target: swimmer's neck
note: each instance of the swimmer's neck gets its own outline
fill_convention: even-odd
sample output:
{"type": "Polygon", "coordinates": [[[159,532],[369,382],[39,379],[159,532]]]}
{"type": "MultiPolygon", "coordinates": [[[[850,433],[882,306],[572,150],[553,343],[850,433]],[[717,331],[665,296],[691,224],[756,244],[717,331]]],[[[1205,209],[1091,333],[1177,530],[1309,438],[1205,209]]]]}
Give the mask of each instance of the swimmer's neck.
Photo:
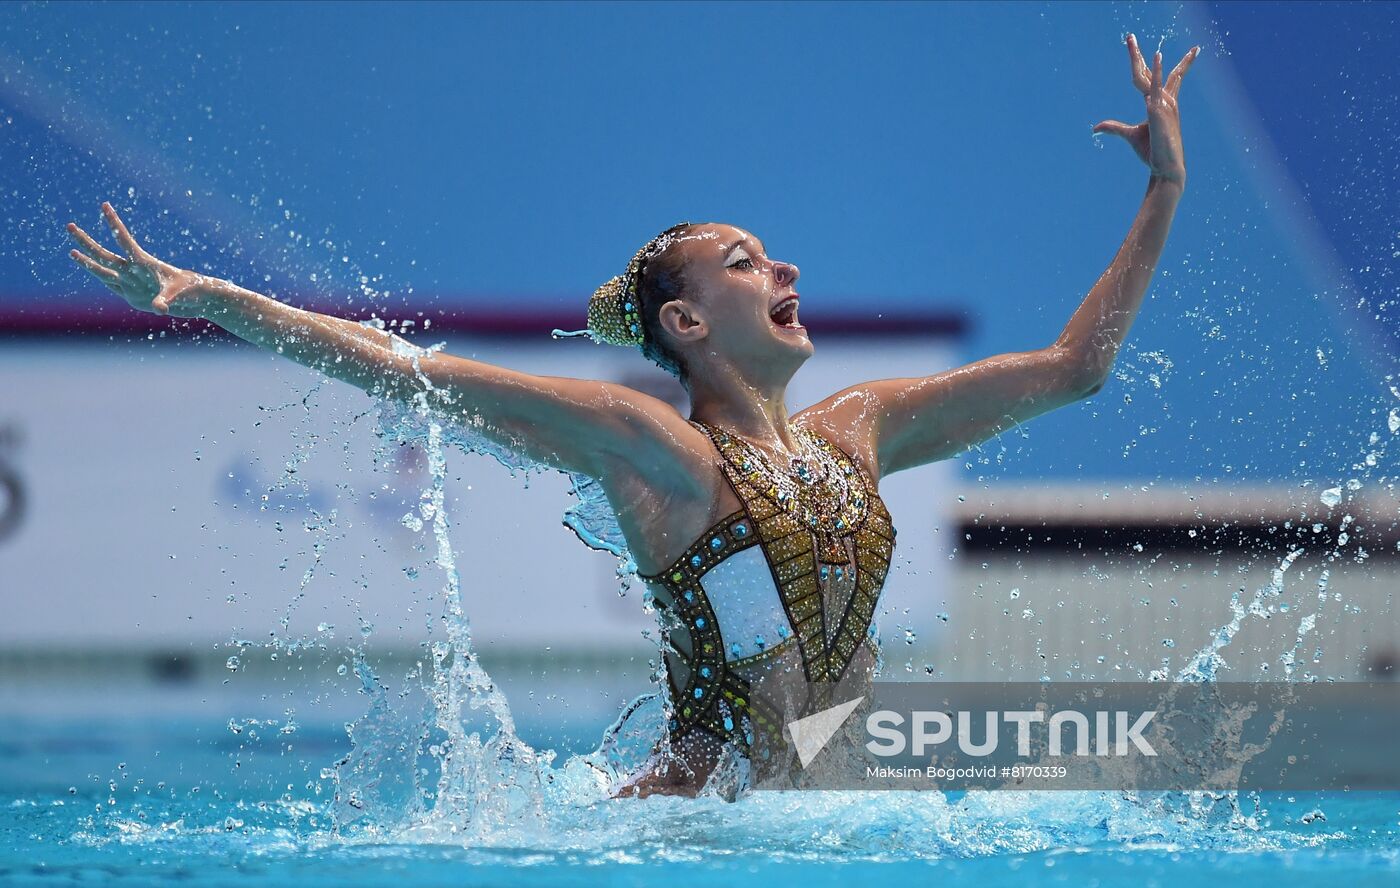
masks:
{"type": "Polygon", "coordinates": [[[786,383],[759,385],[731,375],[713,376],[706,375],[690,379],[688,385],[692,406],[690,418],[722,429],[770,450],[782,449],[791,452],[797,451],[798,442],[791,432],[786,404],[786,383]]]}

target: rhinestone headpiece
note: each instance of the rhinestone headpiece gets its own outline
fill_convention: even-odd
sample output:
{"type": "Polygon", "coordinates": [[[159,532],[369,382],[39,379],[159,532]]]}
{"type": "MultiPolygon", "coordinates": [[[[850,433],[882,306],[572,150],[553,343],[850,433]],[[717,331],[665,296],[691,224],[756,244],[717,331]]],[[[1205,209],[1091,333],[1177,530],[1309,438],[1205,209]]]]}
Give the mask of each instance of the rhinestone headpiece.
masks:
{"type": "Polygon", "coordinates": [[[595,340],[609,344],[642,347],[646,340],[637,286],[643,266],[647,260],[659,255],[669,247],[681,229],[692,223],[682,222],[666,230],[649,241],[634,255],[623,274],[611,278],[596,290],[589,301],[587,329],[595,340]]]}

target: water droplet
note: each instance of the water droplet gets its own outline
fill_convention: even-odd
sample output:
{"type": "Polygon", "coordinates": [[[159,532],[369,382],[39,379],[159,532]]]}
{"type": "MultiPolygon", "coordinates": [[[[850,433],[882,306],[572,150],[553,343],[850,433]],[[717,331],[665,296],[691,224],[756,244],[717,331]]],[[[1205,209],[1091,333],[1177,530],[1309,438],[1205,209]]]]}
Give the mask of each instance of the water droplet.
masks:
{"type": "Polygon", "coordinates": [[[1342,492],[1340,487],[1334,487],[1323,491],[1320,497],[1322,503],[1329,507],[1334,507],[1340,503],[1342,496],[1342,492]]]}

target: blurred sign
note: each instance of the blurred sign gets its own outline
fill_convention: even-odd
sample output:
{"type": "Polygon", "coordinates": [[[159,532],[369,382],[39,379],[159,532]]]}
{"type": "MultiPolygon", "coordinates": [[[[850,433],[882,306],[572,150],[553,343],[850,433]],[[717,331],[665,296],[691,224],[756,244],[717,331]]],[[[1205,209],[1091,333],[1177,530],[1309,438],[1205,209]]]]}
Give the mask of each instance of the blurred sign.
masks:
{"type": "Polygon", "coordinates": [[[22,438],[18,425],[0,419],[0,545],[19,531],[24,517],[26,505],[26,492],[18,461],[18,450],[22,438]]]}

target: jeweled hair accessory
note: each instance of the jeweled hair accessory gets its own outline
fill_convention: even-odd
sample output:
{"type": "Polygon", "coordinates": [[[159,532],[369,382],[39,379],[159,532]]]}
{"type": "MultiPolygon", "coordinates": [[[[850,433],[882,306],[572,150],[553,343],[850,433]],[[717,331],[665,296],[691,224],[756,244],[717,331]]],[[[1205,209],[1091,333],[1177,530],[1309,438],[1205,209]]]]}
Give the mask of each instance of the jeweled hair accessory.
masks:
{"type": "Polygon", "coordinates": [[[596,341],[617,345],[642,347],[646,340],[637,285],[644,263],[665,251],[674,240],[678,231],[692,223],[682,222],[668,229],[647,242],[633,257],[622,275],[615,276],[596,289],[589,302],[587,317],[587,330],[596,341]]]}

